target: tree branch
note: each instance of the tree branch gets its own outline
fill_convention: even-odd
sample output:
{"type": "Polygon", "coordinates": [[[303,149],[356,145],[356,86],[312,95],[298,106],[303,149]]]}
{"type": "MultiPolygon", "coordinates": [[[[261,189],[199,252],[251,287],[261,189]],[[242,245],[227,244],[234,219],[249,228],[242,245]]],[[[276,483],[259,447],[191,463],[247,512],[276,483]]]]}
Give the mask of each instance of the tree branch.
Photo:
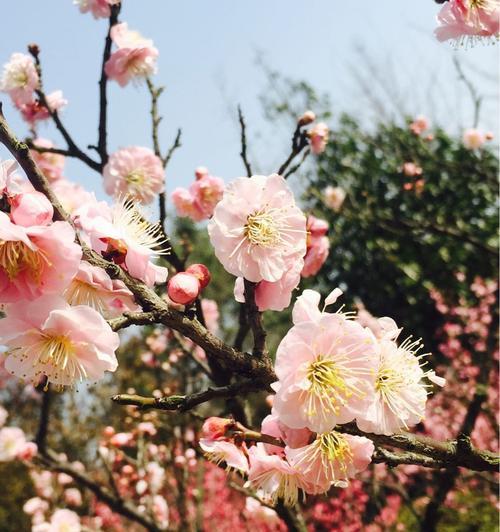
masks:
{"type": "Polygon", "coordinates": [[[309,145],[309,143],[306,131],[302,131],[301,128],[302,128],[301,124],[297,124],[297,126],[293,134],[292,139],[292,148],[291,152],[288,157],[285,161],[280,167],[277,173],[283,176],[291,163],[296,156],[301,153],[302,150],[309,145]]]}
{"type": "Polygon", "coordinates": [[[241,150],[240,155],[243,161],[248,177],[252,177],[252,169],[247,157],[247,153],[246,130],[246,126],[242,110],[240,105],[238,105],[238,115],[241,131],[241,150]]]}
{"type": "Polygon", "coordinates": [[[255,302],[255,292],[256,284],[245,279],[244,282],[244,288],[245,304],[247,311],[248,322],[252,331],[254,341],[253,354],[260,357],[267,357],[266,338],[267,334],[262,323],[262,314],[259,310],[255,302]]]}
{"type": "Polygon", "coordinates": [[[114,511],[141,525],[149,532],[160,532],[161,529],[152,521],[140,513],[134,506],[113,494],[106,488],[94,481],[87,475],[78,471],[68,464],[60,461],[55,453],[47,449],[39,458],[43,465],[52,471],[63,473],[68,475],[79,485],[88,489],[101,501],[108,505],[114,511]]]}
{"type": "Polygon", "coordinates": [[[141,410],[145,410],[154,409],[159,410],[178,411],[182,412],[193,408],[198,405],[209,401],[216,398],[222,398],[233,397],[251,392],[260,391],[262,387],[254,381],[241,381],[220,387],[212,388],[189,395],[174,395],[166,397],[157,398],[151,397],[145,397],[137,395],[121,394],[113,396],[111,399],[115,402],[121,405],[131,405],[136,406],[141,410]]]}
{"type": "Polygon", "coordinates": [[[111,53],[112,41],[110,32],[112,27],[118,22],[118,17],[121,7],[121,3],[117,3],[119,4],[110,6],[109,29],[105,41],[101,71],[101,75],[99,83],[99,97],[100,101],[99,116],[98,137],[97,150],[101,159],[101,165],[104,167],[108,160],[107,143],[107,84],[108,78],[105,71],[105,66],[110,57],[111,53]]]}
{"type": "Polygon", "coordinates": [[[67,148],[68,156],[77,158],[99,173],[102,173],[102,164],[95,161],[91,158],[78,147],[65,127],[62,122],[57,111],[51,110],[45,94],[43,90],[42,77],[42,70],[39,55],[39,47],[29,46],[29,53],[33,56],[39,77],[40,88],[35,91],[42,104],[47,110],[54,122],[57,128],[63,137],[67,144],[68,150],[67,148]]]}

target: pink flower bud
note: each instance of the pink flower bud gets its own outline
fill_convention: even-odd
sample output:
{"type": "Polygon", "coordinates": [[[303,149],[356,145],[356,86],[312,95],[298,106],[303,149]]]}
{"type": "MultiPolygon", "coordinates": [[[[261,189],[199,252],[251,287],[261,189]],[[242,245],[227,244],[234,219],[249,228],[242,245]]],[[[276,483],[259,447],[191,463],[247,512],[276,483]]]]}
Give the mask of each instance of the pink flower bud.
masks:
{"type": "Polygon", "coordinates": [[[134,472],[134,468],[129,464],[125,464],[127,465],[124,465],[121,471],[122,474],[127,476],[130,475],[134,472]]]}
{"type": "Polygon", "coordinates": [[[28,461],[32,459],[37,454],[38,450],[38,449],[37,445],[33,442],[25,442],[17,453],[17,458],[21,460],[28,461]]]}
{"type": "Polygon", "coordinates": [[[111,426],[106,426],[103,430],[103,435],[108,438],[114,435],[115,433],[115,429],[111,426]]]}
{"type": "Polygon", "coordinates": [[[313,123],[316,118],[316,116],[314,112],[310,110],[308,110],[299,118],[298,123],[300,126],[304,126],[313,123]]]}
{"type": "Polygon", "coordinates": [[[208,175],[208,173],[209,173],[207,168],[203,166],[200,166],[195,169],[195,174],[196,180],[199,180],[208,175]]]}
{"type": "Polygon", "coordinates": [[[168,283],[168,297],[175,303],[185,305],[193,302],[198,296],[200,292],[200,283],[196,276],[189,273],[181,272],[173,276],[168,283]]]}
{"type": "Polygon", "coordinates": [[[487,132],[485,135],[485,139],[488,140],[492,140],[494,138],[494,134],[491,132],[487,132]]]}
{"type": "Polygon", "coordinates": [[[37,225],[49,225],[52,220],[53,214],[53,207],[45,195],[37,191],[33,191],[19,194],[12,199],[11,206],[11,217],[14,223],[26,227],[37,225]]]}
{"type": "Polygon", "coordinates": [[[226,432],[227,427],[233,423],[233,421],[229,419],[217,417],[208,417],[202,427],[202,433],[203,437],[211,440],[215,440],[224,437],[226,432]]]}
{"type": "Polygon", "coordinates": [[[200,289],[203,290],[209,283],[211,279],[211,275],[210,272],[206,266],[202,264],[193,264],[186,269],[186,273],[188,273],[194,276],[198,279],[200,285],[200,289]]]}

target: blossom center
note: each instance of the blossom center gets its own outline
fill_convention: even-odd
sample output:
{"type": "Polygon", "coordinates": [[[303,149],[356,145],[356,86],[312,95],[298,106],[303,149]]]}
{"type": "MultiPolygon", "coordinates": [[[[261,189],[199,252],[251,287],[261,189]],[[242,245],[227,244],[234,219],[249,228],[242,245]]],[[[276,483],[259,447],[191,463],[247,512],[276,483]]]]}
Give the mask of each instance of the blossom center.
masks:
{"type": "Polygon", "coordinates": [[[244,229],[244,234],[251,244],[266,247],[275,247],[281,240],[279,227],[271,213],[262,210],[254,213],[247,217],[247,222],[244,229]]]}
{"type": "Polygon", "coordinates": [[[145,181],[145,177],[144,173],[139,170],[133,170],[132,172],[128,173],[125,177],[126,182],[131,185],[134,186],[140,186],[144,185],[145,181]]]}
{"type": "Polygon", "coordinates": [[[353,454],[349,445],[345,437],[341,434],[335,431],[330,431],[332,432],[321,434],[318,438],[318,445],[323,456],[329,461],[338,461],[341,469],[345,469],[345,465],[346,461],[351,461],[353,457],[353,454]]]}
{"type": "Polygon", "coordinates": [[[37,281],[39,281],[43,262],[46,259],[40,250],[36,251],[29,248],[24,242],[18,241],[0,241],[0,265],[11,281],[15,278],[22,272],[26,272],[37,281]]]}
{"type": "Polygon", "coordinates": [[[381,369],[378,373],[375,384],[375,389],[381,393],[385,393],[389,391],[393,391],[398,389],[405,384],[405,380],[399,371],[390,367],[386,367],[381,369]]]}

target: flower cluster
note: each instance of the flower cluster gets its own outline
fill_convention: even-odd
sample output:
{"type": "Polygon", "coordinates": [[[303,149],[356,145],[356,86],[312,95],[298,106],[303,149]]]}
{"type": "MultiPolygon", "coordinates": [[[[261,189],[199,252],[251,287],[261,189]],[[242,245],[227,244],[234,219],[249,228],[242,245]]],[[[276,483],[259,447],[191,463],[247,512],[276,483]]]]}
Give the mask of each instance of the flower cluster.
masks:
{"type": "Polygon", "coordinates": [[[121,0],[74,0],[74,3],[78,6],[81,13],[85,13],[90,12],[95,19],[102,18],[109,18],[111,14],[111,6],[119,4],[121,0]]]}
{"type": "Polygon", "coordinates": [[[184,217],[188,217],[196,222],[208,219],[212,216],[217,203],[221,200],[224,192],[224,183],[221,178],[210,175],[208,171],[205,167],[198,167],[195,172],[196,180],[190,185],[189,189],[179,187],[175,188],[171,195],[172,200],[178,215],[184,217]]]}
{"type": "MultiPolygon", "coordinates": [[[[443,386],[444,381],[432,371],[424,371],[421,363],[420,342],[408,339],[398,345],[397,341],[400,331],[392,319],[387,318],[359,321],[347,314],[326,312],[319,309],[320,293],[307,289],[297,300],[293,309],[293,326],[279,345],[276,355],[275,370],[279,380],[272,385],[276,393],[272,405],[272,413],[262,423],[262,433],[283,442],[284,447],[270,443],[260,443],[248,448],[233,437],[235,426],[228,420],[210,418],[205,424],[205,436],[199,443],[208,458],[248,474],[249,484],[274,504],[279,497],[292,505],[297,499],[299,490],[313,494],[327,492],[332,485],[345,486],[348,480],[367,467],[374,449],[373,443],[368,438],[342,433],[342,424],[354,421],[365,432],[389,435],[416,425],[424,418],[428,384],[425,379],[443,386]]],[[[335,302],[342,291],[336,289],[325,300],[325,308],[335,302]]]]}
{"type": "Polygon", "coordinates": [[[52,113],[60,110],[65,107],[67,103],[60,90],[51,93],[46,95],[44,104],[36,95],[36,91],[40,88],[40,81],[38,71],[32,58],[26,54],[18,53],[14,53],[8,62],[4,65],[2,77],[0,79],[0,90],[9,94],[15,107],[20,111],[23,118],[27,122],[33,127],[39,121],[46,120],[52,113]]]}

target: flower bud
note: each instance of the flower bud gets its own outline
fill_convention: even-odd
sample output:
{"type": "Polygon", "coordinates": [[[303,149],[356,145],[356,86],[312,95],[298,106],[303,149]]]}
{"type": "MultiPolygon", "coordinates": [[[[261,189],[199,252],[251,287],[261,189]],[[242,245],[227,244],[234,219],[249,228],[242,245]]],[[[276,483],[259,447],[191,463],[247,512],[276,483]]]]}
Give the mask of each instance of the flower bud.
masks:
{"type": "Polygon", "coordinates": [[[316,116],[314,112],[310,110],[308,110],[299,118],[298,123],[299,126],[303,126],[311,124],[316,118],[316,116]]]}
{"type": "Polygon", "coordinates": [[[209,173],[207,168],[203,166],[200,166],[195,169],[195,174],[196,180],[199,180],[208,175],[208,173],[209,173]]]}
{"type": "Polygon", "coordinates": [[[202,428],[202,433],[203,437],[208,439],[213,440],[224,437],[228,426],[233,424],[232,420],[226,418],[214,417],[209,417],[204,421],[202,428]]]}
{"type": "Polygon", "coordinates": [[[203,290],[209,283],[211,279],[211,275],[210,272],[206,266],[202,264],[193,264],[186,269],[186,273],[188,273],[194,276],[198,279],[200,285],[200,289],[203,290]]]}
{"type": "Polygon", "coordinates": [[[16,457],[21,460],[28,461],[35,457],[38,451],[38,448],[35,442],[25,442],[17,453],[16,457]]]}
{"type": "Polygon", "coordinates": [[[11,201],[11,217],[14,223],[26,227],[37,225],[47,225],[52,221],[53,213],[53,207],[45,195],[37,191],[18,194],[11,201]]]}
{"type": "Polygon", "coordinates": [[[200,290],[200,283],[197,277],[189,273],[181,272],[173,276],[168,283],[168,290],[167,290],[169,298],[175,303],[185,305],[193,302],[198,297],[200,290]]]}

